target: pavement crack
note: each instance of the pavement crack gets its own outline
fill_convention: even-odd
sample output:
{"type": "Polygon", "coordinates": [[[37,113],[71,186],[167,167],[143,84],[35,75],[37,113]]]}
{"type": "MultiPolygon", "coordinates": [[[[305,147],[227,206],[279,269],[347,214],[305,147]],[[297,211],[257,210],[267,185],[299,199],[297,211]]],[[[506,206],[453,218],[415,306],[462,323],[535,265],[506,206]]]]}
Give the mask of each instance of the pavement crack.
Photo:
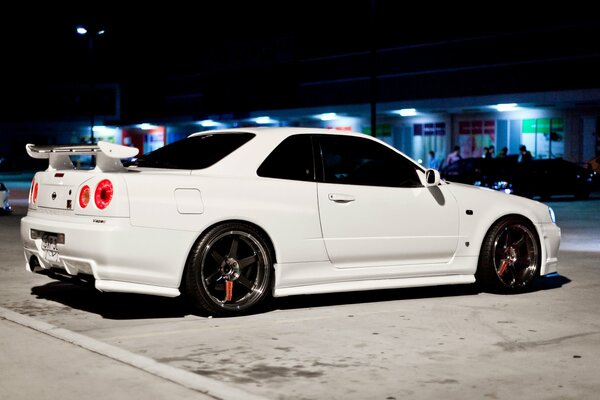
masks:
{"type": "Polygon", "coordinates": [[[561,343],[561,342],[577,338],[600,334],[600,331],[591,332],[569,335],[563,336],[550,339],[534,341],[506,341],[495,343],[495,345],[499,346],[505,351],[516,351],[557,344],[561,343]]]}

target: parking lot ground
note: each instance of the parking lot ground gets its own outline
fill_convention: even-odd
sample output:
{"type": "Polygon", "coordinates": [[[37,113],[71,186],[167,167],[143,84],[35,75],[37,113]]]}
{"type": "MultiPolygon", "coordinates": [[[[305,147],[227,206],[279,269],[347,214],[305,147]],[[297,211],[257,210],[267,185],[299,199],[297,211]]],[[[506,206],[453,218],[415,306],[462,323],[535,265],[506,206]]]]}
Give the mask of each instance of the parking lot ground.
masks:
{"type": "MultiPolygon", "coordinates": [[[[230,385],[234,389],[273,399],[428,399],[435,398],[456,399],[596,399],[600,388],[597,372],[600,368],[600,195],[595,193],[589,201],[576,201],[561,198],[551,203],[563,232],[559,263],[560,274],[540,279],[531,293],[509,296],[481,293],[469,285],[293,297],[274,300],[270,308],[259,314],[236,318],[210,318],[193,314],[177,299],[103,293],[25,272],[18,234],[19,210],[14,215],[0,219],[0,278],[4,287],[0,294],[0,306],[12,311],[178,369],[230,385]]],[[[24,328],[3,321],[1,351],[11,355],[10,372],[1,389],[14,390],[13,386],[26,381],[35,387],[36,355],[50,362],[64,352],[53,348],[73,345],[46,338],[43,346],[18,345],[24,328]]],[[[86,376],[67,374],[50,379],[64,391],[87,385],[86,376]]],[[[125,365],[126,369],[116,377],[104,376],[106,386],[128,385],[127,376],[135,377],[136,369],[125,365]]],[[[147,383],[157,394],[152,398],[176,393],[171,386],[163,386],[158,381],[147,383]]],[[[101,356],[88,352],[81,355],[81,362],[101,356]]],[[[39,381],[40,391],[47,382],[39,381]]]]}

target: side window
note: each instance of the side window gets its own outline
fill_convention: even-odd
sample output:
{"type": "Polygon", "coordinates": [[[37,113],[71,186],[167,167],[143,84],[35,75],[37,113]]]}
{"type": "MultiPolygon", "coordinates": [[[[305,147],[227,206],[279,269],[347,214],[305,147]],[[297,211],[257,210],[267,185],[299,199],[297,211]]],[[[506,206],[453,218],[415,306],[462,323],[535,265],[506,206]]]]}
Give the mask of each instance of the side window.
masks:
{"type": "Polygon", "coordinates": [[[311,135],[303,134],[288,137],[274,149],[257,170],[257,174],[262,177],[266,177],[293,180],[308,181],[314,181],[314,169],[313,152],[311,135]]]}
{"type": "Polygon", "coordinates": [[[365,138],[347,136],[319,135],[323,162],[324,182],[331,183],[378,186],[401,187],[418,187],[422,185],[417,175],[415,165],[403,156],[376,142],[365,138]]]}

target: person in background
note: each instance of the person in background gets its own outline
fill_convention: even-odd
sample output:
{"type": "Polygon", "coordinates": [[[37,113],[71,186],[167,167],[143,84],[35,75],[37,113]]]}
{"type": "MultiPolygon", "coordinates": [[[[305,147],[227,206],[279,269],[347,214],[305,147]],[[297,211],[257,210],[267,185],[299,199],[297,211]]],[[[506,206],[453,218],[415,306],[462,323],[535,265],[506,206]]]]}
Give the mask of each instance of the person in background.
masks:
{"type": "Polygon", "coordinates": [[[430,149],[429,154],[429,159],[428,168],[433,169],[439,169],[440,165],[440,162],[436,156],[434,151],[430,149]]]}
{"type": "Polygon", "coordinates": [[[482,158],[489,158],[489,149],[488,147],[484,147],[482,151],[482,158]]]}
{"type": "Polygon", "coordinates": [[[488,154],[487,158],[494,158],[495,156],[495,147],[494,145],[490,145],[488,149],[488,154]]]}
{"type": "Polygon", "coordinates": [[[518,157],[518,162],[521,163],[527,162],[532,160],[532,155],[530,151],[528,151],[525,145],[521,145],[519,148],[520,153],[518,157]]]}
{"type": "Polygon", "coordinates": [[[503,147],[500,151],[497,156],[497,158],[504,158],[508,156],[508,149],[507,147],[503,147]]]}
{"type": "Polygon", "coordinates": [[[445,160],[445,166],[448,166],[462,159],[460,155],[460,146],[456,145],[455,145],[452,152],[448,154],[448,155],[445,160]]]}

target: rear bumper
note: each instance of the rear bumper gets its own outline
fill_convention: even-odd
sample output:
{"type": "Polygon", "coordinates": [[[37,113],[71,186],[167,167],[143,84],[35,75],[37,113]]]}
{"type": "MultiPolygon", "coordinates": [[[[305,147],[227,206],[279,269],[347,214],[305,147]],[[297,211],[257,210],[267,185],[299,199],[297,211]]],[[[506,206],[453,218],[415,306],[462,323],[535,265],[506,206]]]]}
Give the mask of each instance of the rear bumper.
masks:
{"type": "Polygon", "coordinates": [[[128,218],[107,218],[99,222],[89,217],[73,216],[56,216],[43,214],[39,216],[29,215],[21,219],[21,236],[23,243],[27,270],[32,272],[32,257],[43,271],[58,270],[69,276],[85,276],[94,278],[95,286],[98,290],[153,294],[168,296],[175,296],[179,294],[179,284],[188,253],[196,238],[196,233],[171,230],[132,227],[128,218]],[[32,230],[64,235],[64,244],[56,244],[57,254],[52,254],[42,248],[42,238],[32,238],[32,230]]]}

